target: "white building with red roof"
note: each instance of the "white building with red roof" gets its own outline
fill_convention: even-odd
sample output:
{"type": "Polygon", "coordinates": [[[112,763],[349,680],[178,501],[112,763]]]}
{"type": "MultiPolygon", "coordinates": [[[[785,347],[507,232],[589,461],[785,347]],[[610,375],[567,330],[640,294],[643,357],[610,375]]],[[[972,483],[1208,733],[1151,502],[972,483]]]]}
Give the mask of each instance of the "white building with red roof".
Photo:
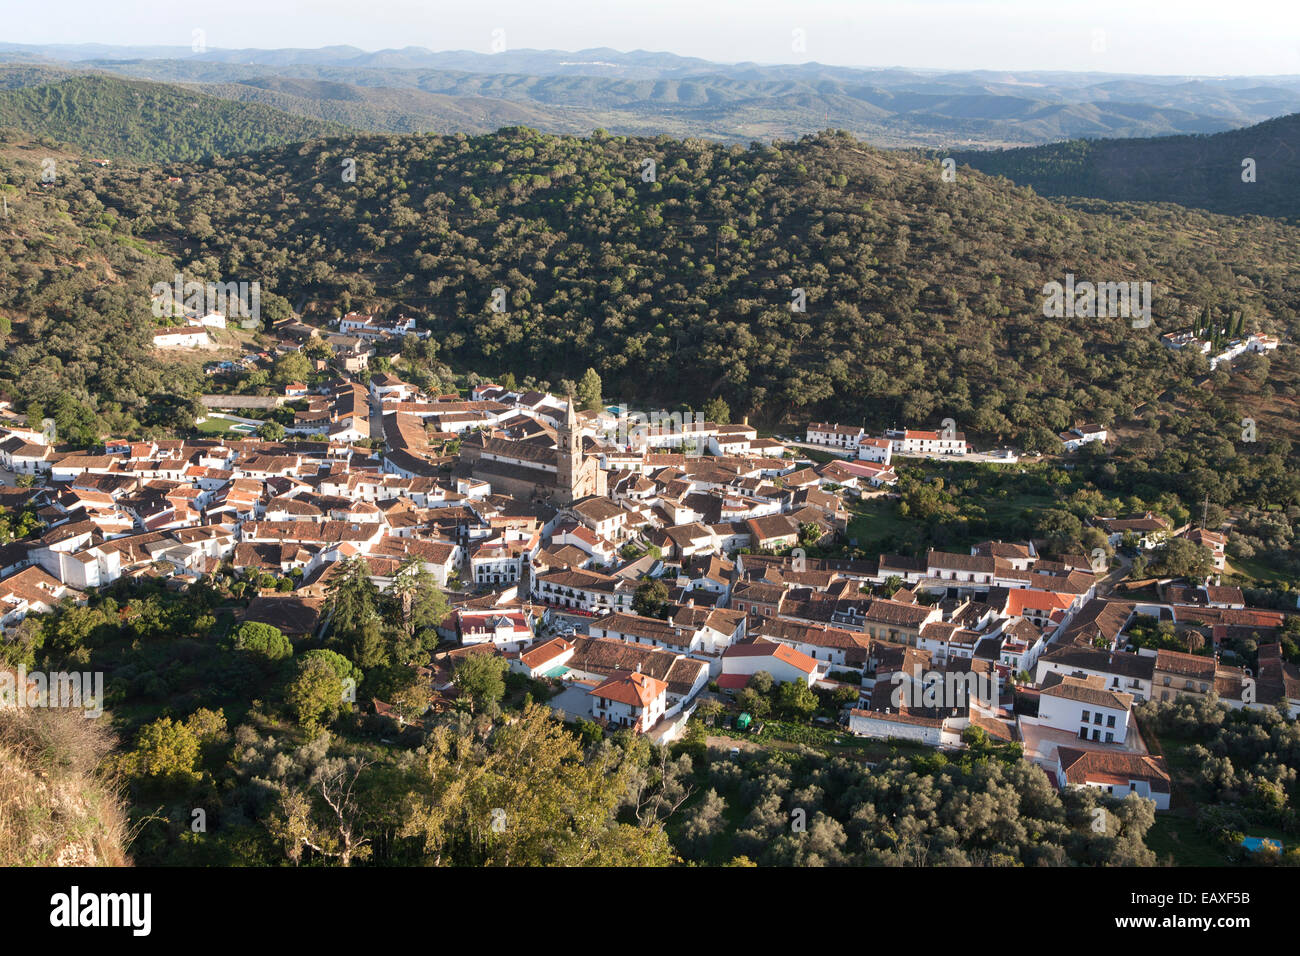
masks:
{"type": "Polygon", "coordinates": [[[722,673],[716,682],[723,690],[734,690],[745,686],[753,675],[761,671],[769,673],[776,683],[801,682],[809,686],[824,676],[824,667],[811,657],[787,644],[760,638],[756,640],[734,644],[722,652],[722,673]]]}
{"type": "Polygon", "coordinates": [[[877,463],[888,466],[892,460],[893,444],[888,438],[880,438],[868,437],[860,440],[858,444],[858,454],[859,460],[877,463]]]}
{"type": "Polygon", "coordinates": [[[531,678],[539,678],[549,676],[559,676],[574,654],[575,648],[574,644],[559,636],[519,652],[518,657],[510,659],[510,669],[531,678]]]}
{"type": "Polygon", "coordinates": [[[943,455],[965,455],[969,450],[963,433],[957,432],[946,433],[926,430],[900,429],[893,429],[886,432],[886,436],[891,442],[893,454],[914,456],[943,455]]]}
{"type": "Polygon", "coordinates": [[[1163,757],[1120,751],[1103,751],[1060,746],[1057,750],[1056,778],[1062,789],[1069,787],[1094,787],[1111,796],[1122,799],[1131,793],[1153,801],[1157,810],[1168,810],[1170,805],[1170,777],[1163,757]]]}
{"type": "Polygon", "coordinates": [[[806,432],[806,442],[846,450],[856,450],[859,446],[860,441],[865,437],[865,430],[859,426],[848,426],[836,424],[814,422],[809,425],[806,432]]]}
{"type": "Polygon", "coordinates": [[[534,634],[527,617],[522,610],[475,610],[461,609],[456,612],[457,631],[462,645],[490,644],[504,651],[517,651],[534,640],[534,634]]]}
{"type": "Polygon", "coordinates": [[[668,687],[667,683],[640,672],[617,671],[589,691],[593,717],[615,727],[627,727],[640,734],[649,730],[664,716],[667,707],[666,694],[668,687]]]}
{"type": "Polygon", "coordinates": [[[1225,567],[1226,545],[1227,541],[1226,536],[1221,533],[1201,528],[1196,528],[1186,532],[1183,536],[1193,543],[1209,550],[1213,556],[1213,564],[1216,569],[1222,571],[1225,567]]]}

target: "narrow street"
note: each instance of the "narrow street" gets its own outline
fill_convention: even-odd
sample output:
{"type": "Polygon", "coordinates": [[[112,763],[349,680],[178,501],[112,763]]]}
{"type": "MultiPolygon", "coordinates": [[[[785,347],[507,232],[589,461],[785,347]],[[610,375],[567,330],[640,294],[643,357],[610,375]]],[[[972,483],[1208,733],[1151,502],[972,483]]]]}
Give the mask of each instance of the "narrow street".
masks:
{"type": "Polygon", "coordinates": [[[1097,582],[1096,591],[1098,598],[1111,593],[1117,584],[1127,576],[1132,566],[1132,559],[1117,551],[1111,560],[1111,565],[1106,574],[1097,582]]]}

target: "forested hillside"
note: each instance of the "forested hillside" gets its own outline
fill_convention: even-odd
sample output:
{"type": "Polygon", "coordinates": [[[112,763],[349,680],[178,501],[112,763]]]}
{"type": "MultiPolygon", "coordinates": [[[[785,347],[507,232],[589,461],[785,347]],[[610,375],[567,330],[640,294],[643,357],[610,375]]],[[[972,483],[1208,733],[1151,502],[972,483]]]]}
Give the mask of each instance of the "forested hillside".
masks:
{"type": "Polygon", "coordinates": [[[1202,136],[1176,136],[1140,139],[1073,140],[1049,145],[1002,150],[956,152],[951,154],[957,161],[991,175],[1004,176],[1048,196],[1084,196],[1115,200],[1167,202],[1233,215],[1300,217],[1300,114],[1292,114],[1243,129],[1202,136]],[[1243,178],[1247,159],[1254,161],[1248,181],[1243,178]]]}
{"type": "MultiPolygon", "coordinates": [[[[265,105],[292,114],[334,122],[355,130],[390,133],[413,133],[454,130],[475,133],[491,132],[505,126],[526,125],[562,133],[582,134],[596,125],[631,124],[642,130],[655,128],[649,117],[639,121],[633,114],[613,111],[590,112],[502,97],[446,94],[415,89],[366,86],[292,78],[266,77],[239,83],[204,84],[198,88],[211,95],[240,102],[265,105]]],[[[665,127],[686,132],[687,124],[665,121],[665,127]]]]}
{"type": "Polygon", "coordinates": [[[239,104],[175,86],[86,74],[38,86],[0,90],[0,127],[12,127],[34,136],[45,136],[77,147],[90,154],[124,158],[139,162],[163,162],[198,159],[213,154],[241,153],[343,131],[342,126],[289,114],[259,103],[239,104]]]}
{"type": "Polygon", "coordinates": [[[949,415],[983,435],[1025,434],[1036,427],[1063,428],[1076,416],[1119,415],[1205,369],[1203,359],[1172,355],[1158,344],[1159,331],[1188,324],[1202,308],[1242,309],[1252,327],[1291,333],[1300,296],[1295,231],[1278,224],[1238,222],[1167,209],[1131,208],[1098,213],[1069,209],[971,173],[945,184],[938,166],[871,149],[845,136],[828,135],[773,147],[731,148],[694,141],[559,138],[517,128],[486,137],[373,137],[315,142],[193,168],[182,191],[169,190],[150,172],[94,173],[87,187],[142,235],[172,248],[183,263],[219,264],[228,278],[254,278],[291,299],[301,295],[342,309],[393,304],[431,316],[446,357],[484,374],[545,372],[552,382],[595,366],[612,396],[676,402],[722,395],[733,408],[771,422],[791,412],[916,422],[949,415]],[[1121,319],[1043,318],[1042,286],[1069,273],[1100,281],[1152,281],[1155,326],[1139,331],[1121,319]],[[488,302],[495,287],[508,289],[508,312],[492,313],[488,302]],[[345,158],[357,160],[357,182],[342,181],[345,158]],[[656,183],[641,181],[646,158],[656,162],[656,183]],[[805,290],[806,312],[792,312],[794,290],[805,290]]]}
{"type": "Polygon", "coordinates": [[[2,229],[0,312],[13,320],[0,386],[29,412],[57,408],[61,433],[89,443],[97,433],[165,432],[190,421],[198,375],[150,356],[148,285],[183,269],[188,278],[261,282],[265,302],[314,303],[321,318],[354,308],[399,308],[422,316],[434,331],[441,362],[490,377],[509,372],[552,386],[596,368],[608,398],[697,407],[712,395],[764,425],[826,417],[872,425],[931,424],[950,416],[976,441],[1056,451],[1058,431],[1085,419],[1125,429],[1123,452],[1189,501],[1283,500],[1294,428],[1300,249],[1295,229],[1279,222],[1234,220],[1168,207],[1057,204],[971,172],[944,183],[938,164],[878,151],[839,133],[751,149],[668,139],[562,138],[514,128],[484,137],[361,137],[325,140],[161,170],[65,163],[54,187],[39,185],[41,149],[18,150],[4,168],[15,216],[2,229]],[[1161,348],[1159,332],[1192,325],[1207,306],[1221,316],[1240,309],[1247,329],[1280,333],[1287,342],[1280,352],[1239,362],[1238,401],[1226,402],[1227,368],[1210,375],[1204,356],[1161,348]],[[1154,325],[1139,330],[1122,318],[1043,318],[1043,285],[1071,274],[1095,281],[1151,281],[1154,325]],[[1238,451],[1242,416],[1260,409],[1260,442],[1238,451]],[[496,288],[508,290],[505,314],[489,307],[496,288]],[[356,182],[344,182],[344,159],[356,160],[356,182]],[[792,296],[802,288],[807,311],[792,312],[792,296]],[[655,182],[642,181],[646,159],[655,160],[655,182]]]}
{"type": "Polygon", "coordinates": [[[177,267],[163,249],[130,235],[130,224],[97,202],[81,181],[87,166],[70,153],[26,143],[5,143],[0,133],[0,190],[5,214],[0,223],[0,388],[35,418],[55,417],[62,437],[88,444],[104,433],[155,431],[160,434],[191,421],[184,412],[199,387],[199,378],[184,367],[162,360],[150,347],[156,322],[150,311],[149,286],[175,274],[177,267]],[[43,161],[52,158],[59,184],[42,188],[40,178],[43,161]]]}

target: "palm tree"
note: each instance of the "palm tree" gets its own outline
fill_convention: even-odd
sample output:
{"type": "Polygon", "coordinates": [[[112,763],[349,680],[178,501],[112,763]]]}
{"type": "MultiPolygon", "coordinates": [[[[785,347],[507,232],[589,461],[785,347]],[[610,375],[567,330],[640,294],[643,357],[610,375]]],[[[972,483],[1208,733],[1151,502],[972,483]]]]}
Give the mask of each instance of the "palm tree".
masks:
{"type": "Polygon", "coordinates": [[[400,564],[390,588],[391,593],[397,601],[400,613],[400,629],[404,637],[408,640],[413,637],[415,628],[413,609],[422,589],[419,572],[423,570],[422,562],[416,555],[407,555],[400,564]]]}

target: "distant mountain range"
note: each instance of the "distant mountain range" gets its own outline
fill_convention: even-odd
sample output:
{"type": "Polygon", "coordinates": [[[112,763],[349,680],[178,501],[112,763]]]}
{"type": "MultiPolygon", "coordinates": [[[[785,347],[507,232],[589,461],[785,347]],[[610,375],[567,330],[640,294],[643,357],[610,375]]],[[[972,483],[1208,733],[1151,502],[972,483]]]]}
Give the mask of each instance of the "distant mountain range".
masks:
{"type": "Polygon", "coordinates": [[[917,149],[1032,187],[1043,195],[1176,203],[1222,213],[1300,218],[1300,115],[1272,115],[1300,111],[1300,78],[1193,80],[1072,74],[932,73],[819,66],[722,65],[666,54],[607,50],[431,53],[417,48],[366,53],[357,49],[212,51],[183,57],[174,49],[22,48],[0,45],[0,56],[20,59],[0,66],[0,124],[106,156],[155,163],[248,152],[345,132],[478,134],[521,125],[552,133],[584,135],[599,127],[616,134],[741,141],[791,139],[824,127],[842,128],[876,144],[917,149]],[[1253,181],[1243,181],[1243,160],[1253,160],[1253,181]]]}
{"type": "Polygon", "coordinates": [[[734,142],[793,138],[828,127],[843,129],[875,145],[956,148],[1033,145],[1073,138],[1140,137],[1223,132],[1300,110],[1300,77],[1198,79],[1090,73],[968,71],[949,73],[900,69],[862,69],[809,63],[796,65],[722,64],[665,53],[600,48],[580,51],[511,50],[496,54],[467,51],[435,52],[416,47],[368,52],[344,45],[313,50],[209,50],[201,54],[182,47],[34,46],[0,44],[0,87],[37,85],[87,71],[196,87],[210,95],[374,132],[484,132],[519,123],[550,132],[581,134],[601,127],[615,134],[692,136],[734,142]]]}

